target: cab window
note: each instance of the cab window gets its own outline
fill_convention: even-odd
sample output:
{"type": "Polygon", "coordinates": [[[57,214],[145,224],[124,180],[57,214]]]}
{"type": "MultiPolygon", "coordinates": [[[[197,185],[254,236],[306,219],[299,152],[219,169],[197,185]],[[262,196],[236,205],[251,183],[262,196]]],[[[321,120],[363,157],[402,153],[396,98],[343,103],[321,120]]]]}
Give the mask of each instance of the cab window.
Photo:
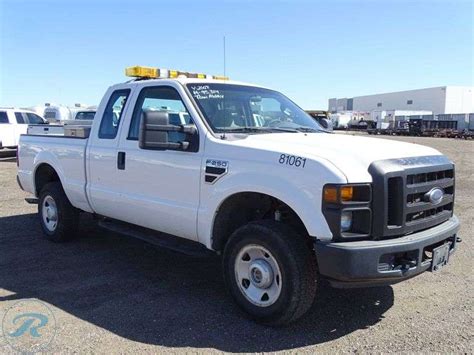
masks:
{"type": "Polygon", "coordinates": [[[8,117],[6,112],[0,112],[0,124],[8,124],[9,122],[8,117]]]}
{"type": "MultiPolygon", "coordinates": [[[[128,140],[138,140],[140,121],[145,111],[163,111],[168,113],[169,119],[169,123],[173,125],[190,124],[193,122],[179,94],[174,88],[165,86],[159,86],[157,87],[149,87],[142,89],[135,106],[133,115],[128,136],[128,140]]],[[[170,142],[178,142],[186,140],[186,134],[179,132],[169,132],[168,138],[170,142]]]]}
{"type": "Polygon", "coordinates": [[[15,112],[15,117],[18,124],[23,124],[25,123],[25,119],[24,118],[23,113],[19,112],[15,112]]]}
{"type": "Polygon", "coordinates": [[[121,119],[126,102],[130,93],[130,89],[124,89],[113,92],[107,104],[100,124],[99,133],[99,138],[104,139],[113,139],[116,137],[121,119]]]}

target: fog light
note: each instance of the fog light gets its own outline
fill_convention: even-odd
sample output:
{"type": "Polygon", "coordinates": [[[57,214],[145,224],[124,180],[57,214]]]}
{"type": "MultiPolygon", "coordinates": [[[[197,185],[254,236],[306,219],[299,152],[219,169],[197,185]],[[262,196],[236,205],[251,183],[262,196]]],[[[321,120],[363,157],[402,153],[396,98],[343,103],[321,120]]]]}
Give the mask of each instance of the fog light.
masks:
{"type": "Polygon", "coordinates": [[[352,226],[352,212],[347,211],[343,211],[341,215],[341,224],[340,222],[341,228],[341,232],[346,232],[350,230],[352,226]]]}

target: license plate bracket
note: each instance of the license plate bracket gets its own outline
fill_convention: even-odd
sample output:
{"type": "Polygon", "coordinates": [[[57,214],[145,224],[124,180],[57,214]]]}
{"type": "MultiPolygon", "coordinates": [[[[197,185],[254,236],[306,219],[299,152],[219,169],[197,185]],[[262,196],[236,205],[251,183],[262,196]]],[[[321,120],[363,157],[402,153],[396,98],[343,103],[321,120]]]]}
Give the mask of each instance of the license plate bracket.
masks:
{"type": "Polygon", "coordinates": [[[449,259],[449,257],[450,243],[446,243],[434,249],[433,250],[433,256],[431,268],[431,271],[438,271],[442,268],[448,263],[449,259]]]}

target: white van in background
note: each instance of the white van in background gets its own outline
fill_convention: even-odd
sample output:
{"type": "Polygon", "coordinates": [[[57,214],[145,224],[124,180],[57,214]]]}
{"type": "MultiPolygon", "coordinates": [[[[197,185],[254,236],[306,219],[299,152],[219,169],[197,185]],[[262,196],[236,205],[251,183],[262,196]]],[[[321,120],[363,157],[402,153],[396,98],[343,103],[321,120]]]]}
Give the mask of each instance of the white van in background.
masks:
{"type": "Polygon", "coordinates": [[[27,110],[10,108],[0,108],[0,149],[7,148],[17,148],[19,140],[21,134],[27,134],[28,124],[37,125],[46,125],[47,121],[39,115],[33,112],[27,110]]]}

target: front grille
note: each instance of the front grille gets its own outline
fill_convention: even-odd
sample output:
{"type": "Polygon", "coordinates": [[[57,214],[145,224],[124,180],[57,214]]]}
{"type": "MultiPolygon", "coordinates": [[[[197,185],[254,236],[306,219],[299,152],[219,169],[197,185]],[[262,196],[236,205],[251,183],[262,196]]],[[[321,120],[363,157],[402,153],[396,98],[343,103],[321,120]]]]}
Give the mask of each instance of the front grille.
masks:
{"type": "Polygon", "coordinates": [[[440,220],[445,221],[452,215],[454,196],[454,169],[439,170],[407,175],[406,182],[406,204],[405,221],[407,226],[413,231],[417,230],[416,226],[420,225],[420,229],[423,227],[425,222],[433,221],[435,225],[440,220]],[[426,198],[426,193],[435,188],[441,188],[444,193],[441,202],[435,205],[426,198]]]}
{"type": "Polygon", "coordinates": [[[454,178],[454,172],[453,168],[448,170],[445,170],[412,174],[407,176],[407,185],[412,185],[431,182],[436,181],[450,179],[454,178]]]}
{"type": "Polygon", "coordinates": [[[376,239],[392,238],[423,230],[444,222],[452,216],[454,201],[454,166],[445,156],[437,156],[383,161],[375,162],[370,166],[369,171],[373,177],[374,198],[373,205],[374,217],[373,234],[376,239]],[[436,188],[442,189],[443,195],[440,201],[430,201],[428,193],[436,188]]]}

